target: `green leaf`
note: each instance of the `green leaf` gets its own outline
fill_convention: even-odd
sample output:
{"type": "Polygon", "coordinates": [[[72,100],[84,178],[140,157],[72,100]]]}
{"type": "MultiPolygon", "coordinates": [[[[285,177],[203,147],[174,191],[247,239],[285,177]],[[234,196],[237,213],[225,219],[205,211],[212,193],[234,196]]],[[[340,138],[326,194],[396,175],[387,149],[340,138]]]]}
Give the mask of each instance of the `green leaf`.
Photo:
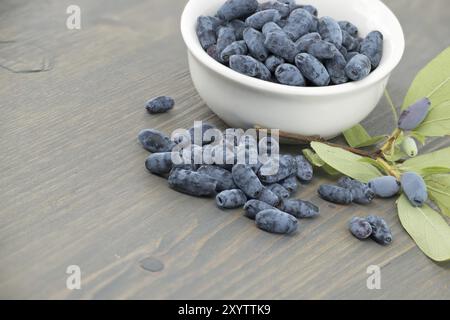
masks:
{"type": "Polygon", "coordinates": [[[386,135],[372,137],[369,135],[362,125],[359,124],[343,132],[343,134],[349,146],[356,148],[372,146],[380,142],[385,139],[386,139],[386,135]]]}
{"type": "Polygon", "coordinates": [[[356,147],[362,143],[371,139],[371,137],[367,132],[362,125],[358,124],[353,127],[343,132],[343,134],[348,144],[352,147],[356,147]]]}
{"type": "Polygon", "coordinates": [[[450,227],[440,214],[427,205],[420,207],[413,207],[404,194],[399,199],[397,204],[398,208],[398,215],[403,226],[419,247],[427,256],[436,261],[441,261],[439,262],[450,260],[450,227]]]}
{"type": "Polygon", "coordinates": [[[425,180],[430,198],[434,201],[445,215],[450,216],[450,174],[436,174],[425,177],[425,180]]]}
{"type": "Polygon", "coordinates": [[[431,167],[437,167],[450,168],[450,147],[442,149],[437,151],[406,160],[399,168],[403,171],[413,171],[419,173],[424,169],[431,167]]]}
{"type": "Polygon", "coordinates": [[[450,101],[446,101],[437,106],[433,107],[430,111],[423,123],[417,128],[413,131],[423,136],[430,137],[440,137],[450,135],[450,101]]]}
{"type": "Polygon", "coordinates": [[[388,138],[386,135],[378,135],[380,136],[375,136],[370,138],[370,139],[359,144],[354,147],[358,148],[367,147],[375,145],[383,141],[388,138]]]}
{"type": "Polygon", "coordinates": [[[426,143],[426,136],[425,136],[418,132],[412,131],[411,133],[410,131],[410,136],[414,138],[418,141],[423,145],[426,143]]]}
{"type": "Polygon", "coordinates": [[[428,167],[420,170],[419,174],[423,176],[426,176],[438,174],[445,174],[450,173],[450,168],[448,167],[428,167]]]}
{"type": "Polygon", "coordinates": [[[379,163],[375,160],[371,158],[363,157],[357,161],[368,163],[372,165],[378,169],[383,173],[383,172],[387,174],[384,167],[379,163]]]}
{"type": "Polygon", "coordinates": [[[411,86],[404,100],[402,108],[403,110],[418,100],[424,97],[429,97],[432,103],[432,106],[437,106],[445,101],[450,100],[450,46],[440,54],[421,70],[413,81],[411,86]]]}
{"type": "Polygon", "coordinates": [[[308,160],[310,162],[315,166],[323,169],[327,174],[332,175],[339,175],[340,173],[325,163],[313,150],[309,149],[303,149],[302,151],[304,155],[308,160]]]}
{"type": "Polygon", "coordinates": [[[367,182],[374,178],[382,176],[382,175],[378,169],[369,163],[359,161],[362,157],[340,148],[334,147],[318,142],[312,142],[311,146],[313,149],[322,160],[336,170],[348,176],[363,182],[367,182]]]}

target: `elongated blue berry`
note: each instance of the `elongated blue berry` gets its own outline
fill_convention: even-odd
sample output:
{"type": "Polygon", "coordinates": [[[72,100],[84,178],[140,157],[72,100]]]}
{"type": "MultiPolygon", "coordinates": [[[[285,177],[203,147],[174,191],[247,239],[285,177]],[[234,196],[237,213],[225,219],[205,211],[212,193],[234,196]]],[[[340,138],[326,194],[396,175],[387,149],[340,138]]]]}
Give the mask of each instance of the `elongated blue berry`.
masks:
{"type": "Polygon", "coordinates": [[[286,4],[278,1],[272,0],[270,1],[264,2],[259,4],[258,10],[261,11],[267,10],[269,9],[273,9],[277,10],[280,14],[282,18],[283,18],[287,17],[290,13],[291,9],[290,11],[289,5],[286,4]]]}
{"type": "Polygon", "coordinates": [[[245,41],[241,40],[242,41],[237,41],[232,43],[225,48],[220,54],[220,58],[224,63],[228,63],[231,56],[236,55],[246,55],[248,51],[245,41]]]}
{"type": "Polygon", "coordinates": [[[383,51],[383,34],[378,31],[371,31],[361,43],[360,53],[363,54],[369,58],[373,69],[377,68],[380,63],[382,57],[383,51]]]}
{"type": "Polygon", "coordinates": [[[172,153],[170,152],[166,152],[162,153],[154,153],[149,156],[145,161],[145,165],[148,171],[155,174],[162,175],[170,172],[173,166],[172,160],[171,157],[172,153]]]}
{"type": "Polygon", "coordinates": [[[358,34],[358,29],[355,25],[348,21],[339,21],[338,23],[341,29],[341,30],[345,31],[350,35],[355,38],[358,34]]]}
{"type": "Polygon", "coordinates": [[[371,225],[372,231],[371,235],[370,236],[373,240],[382,245],[388,245],[393,241],[393,237],[391,231],[386,222],[383,218],[377,216],[371,215],[366,218],[367,222],[371,225]]]}
{"type": "Polygon", "coordinates": [[[238,55],[231,56],[229,61],[231,69],[245,75],[252,77],[258,78],[263,80],[267,80],[267,81],[271,79],[271,73],[264,64],[257,60],[249,56],[238,55]]]}
{"type": "Polygon", "coordinates": [[[288,85],[291,86],[305,86],[306,84],[305,80],[303,76],[296,66],[289,64],[280,64],[282,65],[278,66],[275,72],[275,76],[278,81],[282,84],[288,85]]]}
{"type": "Polygon", "coordinates": [[[332,83],[336,85],[345,83],[349,80],[346,74],[345,68],[347,64],[347,62],[343,55],[339,52],[336,52],[335,56],[333,58],[325,60],[324,64],[330,76],[331,82],[332,83]]]}
{"type": "Polygon", "coordinates": [[[234,189],[230,190],[226,190],[219,193],[216,197],[216,203],[219,208],[226,209],[232,209],[242,207],[247,201],[246,194],[245,196],[244,192],[238,189],[234,189]]]}
{"type": "Polygon", "coordinates": [[[200,16],[197,20],[196,32],[201,45],[204,50],[208,49],[211,46],[215,44],[217,40],[216,35],[216,31],[220,25],[221,21],[215,17],[205,16],[200,16]]]}
{"type": "Polygon", "coordinates": [[[293,62],[298,51],[295,44],[284,32],[279,30],[275,30],[268,33],[267,34],[264,42],[264,46],[273,54],[282,58],[289,62],[293,62]]]}
{"type": "Polygon", "coordinates": [[[351,191],[347,189],[338,186],[330,185],[321,185],[318,190],[318,192],[321,198],[327,201],[332,202],[338,204],[345,204],[343,205],[349,204],[353,201],[353,197],[351,191]]]}
{"type": "Polygon", "coordinates": [[[256,216],[256,214],[262,211],[269,209],[276,209],[276,208],[262,201],[254,199],[248,201],[247,202],[244,206],[245,214],[246,218],[247,217],[250,219],[254,220],[256,216]]]}
{"type": "Polygon", "coordinates": [[[283,64],[285,61],[283,58],[275,56],[276,55],[271,55],[266,59],[265,64],[269,71],[273,73],[279,65],[283,64]]]}
{"type": "Polygon", "coordinates": [[[226,24],[229,27],[233,28],[233,29],[235,33],[235,37],[237,41],[243,40],[243,32],[247,27],[247,26],[244,21],[237,19],[230,21],[226,24]]]}
{"type": "Polygon", "coordinates": [[[297,179],[295,174],[294,174],[279,182],[280,186],[281,185],[292,194],[296,192],[298,192],[297,191],[299,187],[297,179]]]}
{"type": "Polygon", "coordinates": [[[426,185],[422,177],[416,173],[412,172],[408,172],[401,175],[401,183],[403,191],[413,206],[418,207],[422,207],[425,202],[426,202],[428,198],[428,194],[426,185]]]}
{"type": "Polygon", "coordinates": [[[333,43],[336,47],[340,47],[342,44],[342,33],[341,29],[339,25],[333,18],[326,16],[322,17],[319,21],[319,33],[320,33],[323,40],[333,43]]]}
{"type": "Polygon", "coordinates": [[[311,55],[306,53],[301,53],[296,56],[295,61],[296,66],[298,67],[304,77],[311,81],[311,82],[317,86],[327,86],[330,82],[330,77],[325,67],[318,59],[311,55]]]}
{"type": "Polygon", "coordinates": [[[399,118],[398,124],[398,128],[399,128],[405,131],[415,130],[425,119],[427,117],[431,104],[430,100],[427,98],[422,98],[410,106],[402,112],[399,118]]]}
{"type": "Polygon", "coordinates": [[[292,11],[287,20],[287,24],[285,25],[283,29],[286,33],[291,39],[291,40],[295,41],[302,36],[308,33],[310,29],[313,22],[313,18],[311,14],[307,11],[303,9],[299,8],[292,11]]]}
{"type": "Polygon", "coordinates": [[[293,216],[281,211],[272,209],[267,210],[261,211],[257,214],[255,218],[255,222],[258,228],[271,233],[282,234],[290,234],[298,230],[298,220],[293,216]]]}
{"type": "Polygon", "coordinates": [[[318,59],[330,59],[334,57],[338,52],[338,51],[335,46],[331,43],[326,41],[320,40],[314,42],[308,47],[308,51],[307,52],[318,59]]]}
{"type": "Polygon", "coordinates": [[[227,0],[220,8],[217,13],[218,17],[227,21],[240,18],[246,17],[252,14],[257,11],[258,7],[258,0],[227,0]]]}
{"type": "Polygon", "coordinates": [[[257,199],[270,205],[275,207],[278,206],[280,202],[280,198],[268,188],[264,187],[261,192],[257,199]]]}
{"type": "Polygon", "coordinates": [[[244,22],[250,27],[256,29],[261,30],[264,25],[269,22],[276,22],[280,20],[281,19],[281,15],[278,10],[274,9],[269,9],[261,11],[255,13],[247,18],[244,22]]]}
{"type": "Polygon", "coordinates": [[[384,177],[380,177],[370,180],[368,184],[368,185],[375,193],[378,197],[385,198],[389,198],[394,196],[397,195],[400,190],[400,183],[395,177],[389,176],[382,176],[384,177]]]}
{"type": "Polygon", "coordinates": [[[300,155],[295,157],[295,159],[297,166],[297,173],[296,171],[297,178],[303,182],[310,182],[313,178],[313,168],[311,164],[304,156],[300,155]]]}
{"type": "Polygon", "coordinates": [[[281,185],[276,183],[268,186],[266,187],[270,190],[275,194],[281,199],[286,199],[290,197],[290,192],[281,185]]]}
{"type": "Polygon", "coordinates": [[[221,27],[218,32],[217,37],[217,44],[216,42],[217,50],[218,54],[220,55],[225,48],[229,45],[236,41],[235,32],[233,28],[229,27],[221,27]]]}
{"type": "Polygon", "coordinates": [[[197,172],[203,174],[207,175],[213,178],[217,181],[217,191],[220,191],[234,189],[236,188],[231,172],[223,168],[213,165],[204,165],[199,168],[198,168],[197,172]]]}
{"type": "Polygon", "coordinates": [[[141,143],[144,148],[152,153],[167,152],[171,151],[176,144],[172,141],[171,141],[169,137],[163,133],[157,130],[153,129],[146,129],[139,132],[138,139],[141,143]]]}
{"type": "Polygon", "coordinates": [[[369,58],[362,54],[357,54],[359,55],[354,56],[347,64],[345,68],[345,72],[348,77],[349,78],[354,81],[358,81],[363,79],[367,77],[369,74],[371,70],[371,64],[369,58]]]}
{"type": "Polygon", "coordinates": [[[182,169],[177,169],[172,171],[169,176],[168,181],[170,187],[177,191],[191,195],[200,197],[205,196],[212,196],[216,194],[217,181],[209,176],[195,172],[190,171],[182,169]]]}
{"type": "Polygon", "coordinates": [[[353,199],[353,202],[360,204],[367,204],[371,203],[375,196],[375,192],[366,184],[348,177],[343,177],[338,180],[338,186],[345,188],[351,191],[353,199]]]}
{"type": "Polygon", "coordinates": [[[175,103],[173,99],[173,98],[165,96],[160,96],[150,100],[146,103],[146,107],[147,111],[151,114],[163,113],[168,111],[173,108],[175,103]]]}
{"type": "Polygon", "coordinates": [[[361,240],[363,240],[369,238],[372,233],[372,229],[371,225],[366,219],[358,217],[354,217],[350,220],[349,225],[349,229],[352,234],[357,238],[361,240]]]}
{"type": "Polygon", "coordinates": [[[299,38],[295,43],[296,46],[299,53],[304,53],[308,51],[310,45],[322,39],[319,33],[315,32],[313,32],[305,35],[299,38]]]}
{"type": "Polygon", "coordinates": [[[264,44],[265,39],[263,34],[257,30],[252,28],[246,28],[243,33],[243,38],[246,43],[249,52],[252,57],[260,61],[265,61],[269,54],[264,44]]]}
{"type": "Polygon", "coordinates": [[[297,218],[311,218],[315,217],[319,215],[319,209],[317,206],[310,202],[297,199],[290,200],[283,200],[278,208],[282,211],[292,215],[297,218]]]}
{"type": "Polygon", "coordinates": [[[269,184],[276,183],[296,173],[296,169],[297,169],[295,160],[292,156],[288,155],[280,155],[282,156],[272,158],[261,167],[258,173],[258,176],[262,182],[269,184]]]}
{"type": "Polygon", "coordinates": [[[240,164],[236,164],[238,165],[233,166],[232,171],[233,179],[235,183],[248,197],[253,198],[258,198],[262,192],[264,188],[260,181],[250,166],[240,164]]]}

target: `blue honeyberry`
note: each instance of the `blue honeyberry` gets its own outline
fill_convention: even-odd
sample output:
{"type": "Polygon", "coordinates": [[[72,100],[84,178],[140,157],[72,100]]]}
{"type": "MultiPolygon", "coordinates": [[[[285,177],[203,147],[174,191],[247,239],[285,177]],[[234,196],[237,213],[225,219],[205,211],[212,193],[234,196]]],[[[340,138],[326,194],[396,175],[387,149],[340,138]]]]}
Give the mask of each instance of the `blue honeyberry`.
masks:
{"type": "Polygon", "coordinates": [[[313,32],[305,35],[299,38],[295,43],[297,49],[299,53],[304,53],[308,51],[310,45],[317,41],[319,41],[322,39],[319,33],[315,32],[313,32]]]}
{"type": "Polygon", "coordinates": [[[347,62],[344,56],[339,52],[337,52],[335,56],[333,58],[325,60],[324,64],[330,76],[331,83],[335,84],[336,85],[342,84],[348,82],[349,80],[346,74],[345,69],[347,62]]]}
{"type": "Polygon", "coordinates": [[[345,57],[348,63],[348,61],[349,61],[355,56],[359,54],[359,52],[355,51],[351,51],[353,52],[347,52],[346,56],[345,57]]]}
{"type": "Polygon", "coordinates": [[[295,61],[296,66],[298,67],[304,77],[311,81],[314,85],[319,86],[327,86],[330,82],[330,77],[325,67],[318,59],[311,55],[306,53],[301,53],[296,56],[295,61]]]}
{"type": "Polygon", "coordinates": [[[264,64],[257,60],[252,57],[243,55],[232,55],[229,60],[230,68],[235,71],[248,76],[257,78],[268,81],[271,79],[271,73],[264,64]]]}
{"type": "Polygon", "coordinates": [[[243,40],[243,32],[247,27],[247,26],[244,21],[237,19],[229,21],[226,25],[234,29],[235,35],[236,40],[243,40]]]}
{"type": "Polygon", "coordinates": [[[220,25],[221,21],[215,17],[207,16],[200,16],[197,20],[196,32],[201,45],[204,50],[208,49],[212,45],[216,44],[216,31],[220,25]]]}
{"type": "Polygon", "coordinates": [[[266,59],[265,64],[269,71],[273,73],[279,65],[283,64],[286,61],[282,58],[274,55],[271,55],[266,59]]]}
{"type": "Polygon", "coordinates": [[[257,199],[270,205],[274,207],[278,206],[281,200],[280,199],[277,195],[268,188],[264,187],[261,192],[257,199]]]}
{"type": "Polygon", "coordinates": [[[278,183],[281,185],[292,194],[296,192],[298,192],[297,191],[299,187],[296,175],[292,175],[281,181],[278,183]]]}
{"type": "Polygon", "coordinates": [[[345,188],[351,191],[353,199],[353,202],[364,205],[371,203],[375,196],[375,192],[366,184],[348,177],[342,177],[337,181],[338,186],[345,188]]]}
{"type": "Polygon", "coordinates": [[[236,55],[245,55],[249,52],[248,51],[245,41],[241,40],[240,41],[236,41],[227,46],[220,54],[220,58],[224,63],[228,63],[231,56],[236,55]]]}
{"type": "Polygon", "coordinates": [[[281,211],[272,209],[268,209],[260,212],[256,214],[255,221],[257,227],[263,230],[271,233],[282,234],[290,234],[298,230],[298,220],[293,216],[281,211]]]}
{"type": "Polygon", "coordinates": [[[297,168],[296,175],[299,180],[303,182],[310,182],[313,178],[313,167],[309,161],[302,155],[299,155],[295,157],[296,165],[297,163],[297,168]]]}
{"type": "Polygon", "coordinates": [[[233,179],[236,185],[249,197],[255,199],[259,197],[262,192],[264,188],[257,176],[249,165],[237,164],[233,166],[232,171],[233,179]]]}
{"type": "Polygon", "coordinates": [[[368,186],[373,190],[376,195],[377,196],[381,198],[389,198],[394,196],[397,195],[400,190],[400,183],[395,177],[391,176],[385,176],[381,177],[375,178],[369,181],[368,186]]]}
{"type": "Polygon", "coordinates": [[[259,200],[251,199],[253,200],[246,201],[248,202],[244,205],[245,215],[247,217],[250,219],[254,220],[258,212],[266,210],[269,209],[276,209],[276,208],[266,203],[259,200]]]}
{"type": "Polygon", "coordinates": [[[172,150],[175,144],[168,136],[161,132],[155,129],[143,129],[138,135],[138,139],[144,148],[145,149],[153,153],[168,152],[172,150]]]}
{"type": "Polygon", "coordinates": [[[219,193],[216,197],[216,203],[219,208],[226,209],[232,209],[239,208],[243,206],[244,206],[247,201],[247,198],[243,191],[239,189],[232,189],[230,190],[226,190],[219,193]]]}
{"type": "Polygon", "coordinates": [[[350,36],[355,37],[358,35],[358,29],[355,25],[348,21],[339,21],[338,23],[342,31],[346,31],[350,36]]]}
{"type": "Polygon", "coordinates": [[[362,240],[366,239],[370,237],[372,233],[372,229],[371,225],[366,219],[358,217],[354,217],[350,220],[349,225],[349,229],[352,234],[353,235],[357,238],[361,240],[362,240]]]}
{"type": "Polygon", "coordinates": [[[264,45],[271,53],[284,59],[289,62],[293,62],[298,51],[296,46],[294,42],[288,37],[284,31],[279,30],[275,31],[277,30],[267,33],[264,43],[264,45]]]}
{"type": "Polygon", "coordinates": [[[299,8],[301,8],[307,11],[313,16],[317,17],[318,15],[318,9],[315,7],[311,5],[299,5],[299,8]]]}
{"type": "Polygon", "coordinates": [[[168,111],[174,107],[175,103],[174,99],[170,97],[166,96],[160,96],[149,100],[146,104],[146,110],[151,114],[164,113],[168,111]]]}
{"type": "Polygon", "coordinates": [[[310,29],[313,22],[313,16],[307,11],[301,8],[292,11],[287,20],[287,22],[283,29],[290,38],[294,41],[298,40],[302,36],[308,33],[310,29]]]}
{"type": "Polygon", "coordinates": [[[313,218],[319,215],[319,208],[311,202],[305,201],[298,199],[293,199],[289,200],[283,200],[278,208],[282,211],[292,215],[297,218],[313,218]]]}
{"type": "Polygon", "coordinates": [[[271,22],[276,22],[280,20],[281,20],[281,15],[278,10],[274,9],[266,9],[268,10],[259,11],[248,17],[245,21],[246,24],[250,27],[259,30],[261,30],[266,23],[271,22]]]}
{"type": "Polygon", "coordinates": [[[319,32],[321,35],[323,40],[333,43],[336,47],[340,47],[342,44],[342,33],[341,29],[339,25],[333,18],[326,16],[319,19],[319,32]]]}
{"type": "Polygon", "coordinates": [[[246,43],[249,52],[252,57],[260,61],[265,61],[269,55],[268,51],[264,45],[265,38],[263,34],[257,30],[252,28],[246,28],[243,33],[243,38],[246,43]]]}
{"type": "Polygon", "coordinates": [[[169,186],[175,190],[189,195],[202,197],[205,196],[214,196],[216,192],[217,181],[209,176],[195,172],[182,169],[171,170],[168,180],[169,186]]]}
{"type": "Polygon", "coordinates": [[[220,57],[220,55],[225,48],[231,44],[236,41],[235,32],[233,28],[229,27],[221,27],[218,32],[217,35],[217,44],[216,42],[217,50],[218,53],[220,57]]]}
{"type": "Polygon", "coordinates": [[[292,175],[296,174],[297,167],[296,166],[295,158],[290,155],[282,155],[273,157],[265,163],[261,167],[258,173],[258,176],[263,183],[269,184],[276,183],[283,180],[292,175]]]}
{"type": "Polygon", "coordinates": [[[222,63],[222,61],[220,57],[220,52],[219,52],[216,44],[215,44],[213,45],[212,45],[206,50],[207,54],[215,60],[219,62],[220,63],[222,63]]]}
{"type": "Polygon", "coordinates": [[[223,168],[213,165],[203,165],[198,168],[197,172],[203,174],[207,175],[213,178],[217,181],[217,191],[222,191],[226,190],[237,189],[233,179],[231,172],[223,168]]]}
{"type": "Polygon", "coordinates": [[[371,31],[364,39],[361,44],[360,53],[363,54],[369,58],[373,69],[377,68],[380,63],[382,57],[383,51],[383,34],[378,31],[371,31]]]}
{"type": "Polygon", "coordinates": [[[276,79],[280,82],[279,83],[291,86],[305,86],[306,84],[305,80],[303,76],[296,66],[289,64],[280,64],[276,69],[275,74],[276,79]]]}
{"type": "Polygon", "coordinates": [[[399,118],[398,126],[401,130],[408,131],[416,129],[425,119],[427,117],[431,104],[430,100],[427,98],[422,98],[410,106],[402,112],[399,118]]]}
{"type": "Polygon", "coordinates": [[[371,70],[371,63],[368,57],[362,54],[357,54],[359,55],[354,56],[347,64],[345,68],[345,72],[348,78],[349,78],[354,81],[358,81],[363,79],[367,77],[369,74],[371,70]]]}
{"type": "Polygon", "coordinates": [[[172,169],[173,165],[172,160],[171,158],[172,154],[171,152],[165,152],[161,153],[154,153],[152,154],[146,159],[145,164],[146,169],[150,172],[154,174],[161,175],[169,173],[172,169]]]}
{"type": "Polygon", "coordinates": [[[345,188],[339,187],[340,186],[328,185],[324,184],[319,187],[318,192],[321,198],[325,200],[333,203],[346,205],[351,203],[353,201],[353,197],[351,191],[345,188]]]}
{"type": "Polygon", "coordinates": [[[282,18],[286,18],[290,13],[290,8],[288,4],[283,3],[279,1],[272,0],[270,1],[264,2],[259,4],[258,10],[261,11],[267,10],[269,9],[273,9],[277,10],[280,14],[282,18]]]}
{"type": "Polygon", "coordinates": [[[307,53],[308,53],[313,56],[320,60],[325,59],[330,59],[334,57],[337,53],[338,51],[335,46],[331,43],[323,40],[319,40],[314,42],[308,47],[307,53]]]}
{"type": "Polygon", "coordinates": [[[342,38],[343,38],[342,42],[342,46],[348,51],[357,51],[360,45],[359,41],[351,36],[349,33],[343,30],[342,33],[342,38]]]}
{"type": "Polygon", "coordinates": [[[283,31],[282,29],[277,23],[273,22],[269,22],[265,24],[262,29],[262,32],[264,36],[267,36],[268,33],[275,31],[283,31]]]}
{"type": "Polygon", "coordinates": [[[269,185],[266,187],[273,192],[275,194],[281,199],[286,199],[290,197],[290,192],[281,185],[277,183],[269,185]]]}
{"type": "Polygon", "coordinates": [[[427,187],[425,182],[421,176],[414,172],[406,172],[401,175],[401,185],[404,193],[414,207],[422,207],[427,200],[428,196],[427,187]]]}
{"type": "Polygon", "coordinates": [[[222,19],[228,21],[241,18],[246,17],[256,12],[258,8],[258,0],[228,0],[218,9],[217,16],[222,19]]]}
{"type": "Polygon", "coordinates": [[[366,218],[366,220],[371,226],[372,232],[370,236],[374,241],[382,245],[388,245],[393,242],[393,237],[390,229],[386,222],[383,218],[377,216],[371,215],[366,218]]]}
{"type": "Polygon", "coordinates": [[[310,33],[314,33],[318,32],[319,28],[319,18],[315,16],[313,16],[313,20],[310,27],[309,31],[310,33]]]}
{"type": "Polygon", "coordinates": [[[197,122],[196,124],[188,130],[191,140],[191,144],[201,146],[208,144],[209,144],[215,141],[215,137],[211,135],[208,134],[216,131],[212,131],[214,130],[219,130],[213,125],[202,121],[200,126],[197,122]]]}

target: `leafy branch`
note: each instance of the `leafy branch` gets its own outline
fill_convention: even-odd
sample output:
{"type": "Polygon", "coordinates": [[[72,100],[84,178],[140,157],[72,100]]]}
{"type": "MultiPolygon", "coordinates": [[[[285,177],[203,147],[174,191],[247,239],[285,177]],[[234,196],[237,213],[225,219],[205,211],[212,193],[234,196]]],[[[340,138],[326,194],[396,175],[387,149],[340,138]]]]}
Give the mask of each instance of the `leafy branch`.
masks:
{"type": "MultiPolygon", "coordinates": [[[[400,125],[391,134],[371,137],[360,124],[343,133],[348,146],[328,142],[318,137],[308,137],[279,131],[280,137],[303,143],[309,143],[311,148],[302,151],[313,164],[331,174],[343,174],[363,182],[367,182],[382,175],[391,175],[399,181],[403,173],[414,172],[422,176],[425,182],[429,198],[436,206],[425,204],[421,207],[413,206],[403,193],[397,201],[398,214],[402,225],[419,247],[427,256],[436,261],[450,261],[450,226],[440,214],[450,216],[450,147],[427,154],[418,156],[417,141],[424,145],[428,137],[439,137],[450,136],[450,46],[434,59],[418,73],[406,95],[401,110],[400,122],[408,114],[417,123],[412,130],[402,130],[400,125]],[[421,100],[430,101],[429,110],[417,105],[421,100]],[[375,150],[367,151],[360,148],[374,146],[375,150]],[[422,118],[420,113],[425,111],[422,118]],[[433,210],[437,206],[439,211],[433,210]]],[[[388,92],[385,90],[385,96],[392,110],[393,118],[396,124],[400,121],[397,110],[388,92]]]]}

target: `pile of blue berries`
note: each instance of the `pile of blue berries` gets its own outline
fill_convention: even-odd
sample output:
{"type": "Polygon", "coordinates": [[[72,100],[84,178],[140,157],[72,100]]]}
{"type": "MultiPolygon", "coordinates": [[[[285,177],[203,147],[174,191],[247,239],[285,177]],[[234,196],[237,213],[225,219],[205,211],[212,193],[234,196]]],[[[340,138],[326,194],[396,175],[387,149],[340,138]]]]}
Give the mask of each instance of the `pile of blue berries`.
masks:
{"type": "Polygon", "coordinates": [[[280,155],[263,163],[253,160],[250,155],[252,147],[259,146],[254,138],[249,135],[235,139],[231,145],[228,138],[232,129],[227,129],[223,134],[223,143],[208,139],[205,131],[215,128],[204,122],[200,128],[203,138],[199,141],[194,140],[194,127],[188,130],[190,136],[181,138],[176,136],[172,139],[164,133],[154,129],[143,130],[139,133],[138,138],[143,147],[152,153],[145,161],[145,166],[149,172],[167,178],[169,186],[175,190],[189,195],[201,197],[215,197],[217,206],[221,209],[227,209],[244,208],[246,217],[253,219],[259,228],[272,233],[285,234],[293,233],[298,229],[299,219],[316,217],[319,213],[319,208],[311,202],[289,198],[299,189],[299,182],[308,183],[313,179],[313,168],[304,156],[280,155]],[[172,156],[175,151],[186,157],[186,150],[189,160],[193,160],[200,153],[203,157],[201,165],[191,161],[175,164],[172,156]],[[212,156],[221,151],[224,156],[205,158],[207,148],[212,148],[212,156]],[[175,149],[179,145],[186,142],[186,138],[190,143],[187,148],[175,149]],[[237,156],[242,153],[246,156],[244,163],[238,160],[237,156]],[[227,161],[216,161],[222,158],[227,161]]]}
{"type": "Polygon", "coordinates": [[[196,32],[202,48],[215,60],[242,74],[264,80],[291,86],[320,86],[337,85],[352,81],[362,80],[380,64],[383,51],[383,34],[378,31],[372,31],[364,38],[359,37],[357,27],[348,21],[337,21],[327,16],[318,19],[318,10],[310,5],[297,5],[295,0],[282,0],[259,3],[255,0],[228,0],[218,9],[216,16],[199,16],[197,23],[196,32]]]}

